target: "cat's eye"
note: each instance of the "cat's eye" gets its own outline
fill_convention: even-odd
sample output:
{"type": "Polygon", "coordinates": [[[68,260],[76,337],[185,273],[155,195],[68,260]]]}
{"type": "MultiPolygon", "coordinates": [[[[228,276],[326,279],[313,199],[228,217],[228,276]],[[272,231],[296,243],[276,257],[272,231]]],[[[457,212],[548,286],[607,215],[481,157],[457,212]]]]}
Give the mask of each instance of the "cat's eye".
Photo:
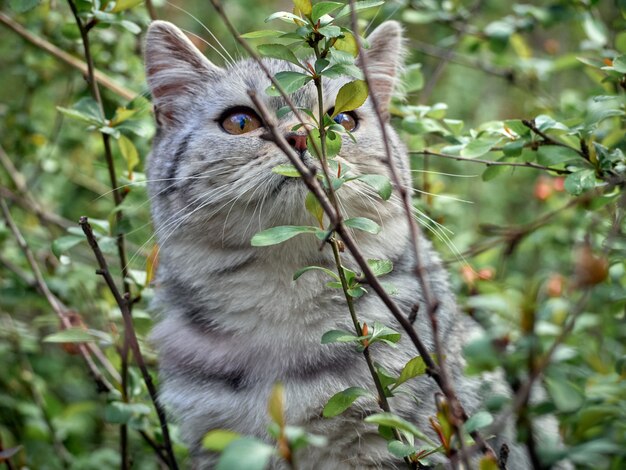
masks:
{"type": "Polygon", "coordinates": [[[261,127],[263,125],[261,120],[253,110],[245,108],[241,108],[239,109],[234,109],[226,112],[221,119],[221,126],[228,134],[238,135],[250,132],[261,127]]]}
{"type": "Polygon", "coordinates": [[[339,113],[332,119],[337,123],[343,126],[346,130],[351,131],[355,130],[357,126],[357,119],[355,115],[351,113],[339,113]]]}

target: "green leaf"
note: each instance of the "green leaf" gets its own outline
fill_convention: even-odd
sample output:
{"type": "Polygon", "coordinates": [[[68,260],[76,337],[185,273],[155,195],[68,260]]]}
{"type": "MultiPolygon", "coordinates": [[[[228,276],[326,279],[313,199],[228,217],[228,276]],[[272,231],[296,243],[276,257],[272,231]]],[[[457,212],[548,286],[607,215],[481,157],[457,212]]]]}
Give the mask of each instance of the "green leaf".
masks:
{"type": "Polygon", "coordinates": [[[347,292],[351,297],[355,298],[359,298],[368,292],[361,286],[357,286],[351,288],[347,290],[347,292]]]}
{"type": "Polygon", "coordinates": [[[293,280],[296,280],[305,273],[309,271],[315,270],[319,270],[327,274],[331,277],[337,281],[341,281],[338,275],[334,272],[326,268],[318,266],[307,266],[296,271],[296,272],[293,277],[293,280]]]}
{"type": "Polygon", "coordinates": [[[323,222],[324,210],[316,196],[312,192],[308,192],[305,198],[305,207],[309,213],[313,215],[320,225],[323,226],[323,222]]]}
{"type": "Polygon", "coordinates": [[[233,441],[225,448],[215,470],[262,470],[266,468],[275,452],[274,447],[258,439],[250,437],[243,437],[233,441]]]}
{"type": "Polygon", "coordinates": [[[281,427],[284,427],[285,424],[284,419],[284,388],[283,384],[279,382],[274,385],[270,393],[268,401],[268,412],[272,420],[281,427]]]}
{"type": "Polygon", "coordinates": [[[567,192],[573,195],[579,195],[585,191],[594,188],[596,184],[596,178],[594,170],[590,169],[583,169],[567,176],[564,182],[564,187],[567,192]]]}
{"type": "Polygon", "coordinates": [[[341,330],[331,330],[324,333],[321,340],[321,344],[327,344],[339,342],[353,342],[360,341],[366,337],[358,337],[351,333],[341,330]]]}
{"type": "MultiPolygon", "coordinates": [[[[357,12],[367,9],[380,6],[384,4],[384,0],[365,0],[361,1],[355,2],[354,6],[354,10],[357,12]]],[[[350,5],[347,5],[335,15],[335,19],[338,19],[351,13],[350,5]]]]}
{"type": "Polygon", "coordinates": [[[417,449],[413,446],[397,440],[389,441],[387,446],[390,453],[396,457],[403,458],[417,453],[417,449]]]}
{"type": "Polygon", "coordinates": [[[481,156],[489,152],[494,145],[500,140],[500,137],[490,136],[484,136],[470,142],[461,150],[461,156],[472,158],[481,156]]]}
{"type": "Polygon", "coordinates": [[[91,98],[82,98],[71,108],[66,108],[57,106],[57,110],[63,114],[71,118],[93,125],[101,126],[105,124],[102,119],[97,103],[91,98]]]}
{"type": "Polygon", "coordinates": [[[310,226],[278,226],[260,232],[254,235],[251,241],[252,246],[258,246],[256,247],[275,245],[283,242],[300,234],[309,233],[313,233],[321,231],[319,228],[310,226]]]}
{"type": "Polygon", "coordinates": [[[503,165],[493,165],[487,167],[483,172],[481,177],[483,181],[487,182],[508,171],[510,168],[503,165]]]}
{"type": "MultiPolygon", "coordinates": [[[[332,158],[340,152],[342,144],[341,136],[329,130],[326,134],[326,158],[332,158]]],[[[307,140],[307,149],[314,157],[320,158],[316,150],[316,148],[322,151],[320,132],[319,129],[314,129],[309,132],[307,140]],[[313,144],[314,141],[315,147],[313,144]]]]}
{"type": "Polygon", "coordinates": [[[314,69],[317,74],[318,74],[322,73],[324,69],[326,69],[330,63],[328,60],[319,58],[315,61],[314,65],[314,69]]]}
{"type": "Polygon", "coordinates": [[[613,70],[614,70],[621,73],[626,74],[626,54],[624,54],[617,57],[613,60],[612,66],[613,70]]]}
{"type": "Polygon", "coordinates": [[[555,379],[548,377],[545,380],[547,389],[555,405],[559,411],[569,413],[577,410],[584,404],[584,396],[579,389],[570,382],[563,379],[555,379]]]}
{"type": "Polygon", "coordinates": [[[418,356],[408,361],[402,370],[398,379],[392,388],[392,390],[396,388],[403,383],[413,378],[424,374],[427,368],[422,356],[418,356]]]}
{"type": "Polygon", "coordinates": [[[344,223],[346,226],[374,234],[378,234],[382,228],[379,225],[370,219],[363,217],[354,217],[354,218],[345,219],[344,223]]]}
{"type": "Polygon", "coordinates": [[[135,23],[131,21],[127,20],[122,20],[118,22],[115,22],[131,33],[137,35],[141,33],[141,27],[135,23]]]}
{"type": "Polygon", "coordinates": [[[312,7],[311,0],[293,0],[293,3],[296,9],[298,9],[302,14],[306,16],[311,15],[312,11],[312,7]]]}
{"type": "Polygon", "coordinates": [[[104,420],[110,423],[121,424],[128,424],[131,418],[138,416],[145,416],[149,415],[151,410],[147,405],[140,403],[127,403],[116,401],[108,404],[104,410],[104,420]]]}
{"type": "Polygon", "coordinates": [[[294,23],[299,24],[303,23],[302,18],[292,13],[283,11],[278,11],[280,12],[276,12],[265,19],[265,23],[277,19],[292,24],[294,23]]]}
{"type": "Polygon", "coordinates": [[[379,322],[375,322],[372,328],[372,331],[369,340],[370,344],[381,341],[391,346],[395,347],[395,343],[397,343],[401,338],[401,334],[379,322]]]}
{"type": "Polygon", "coordinates": [[[371,415],[365,418],[365,422],[391,427],[410,434],[419,439],[427,443],[436,447],[437,445],[430,440],[427,436],[414,425],[406,420],[392,413],[386,412],[371,415]]]}
{"type": "Polygon", "coordinates": [[[53,241],[51,248],[54,255],[58,258],[73,247],[86,240],[85,236],[67,235],[68,236],[63,236],[53,241]]]}
{"type": "Polygon", "coordinates": [[[605,46],[607,43],[607,35],[606,28],[604,24],[601,20],[594,17],[589,11],[583,13],[583,20],[582,25],[585,32],[588,38],[597,46],[605,46]]]}
{"type": "Polygon", "coordinates": [[[315,23],[323,16],[345,5],[343,3],[335,2],[319,2],[312,7],[311,20],[315,23]]]}
{"type": "Polygon", "coordinates": [[[208,432],[205,436],[202,441],[203,448],[216,452],[220,452],[224,450],[229,444],[241,437],[241,435],[233,431],[220,429],[216,429],[208,432]]]}
{"type": "MultiPolygon", "coordinates": [[[[299,72],[287,71],[279,72],[275,75],[275,79],[286,94],[290,94],[301,88],[313,79],[311,76],[299,72]]],[[[272,85],[266,91],[267,94],[271,96],[280,96],[280,93],[277,88],[272,85]]]]}
{"type": "Polygon", "coordinates": [[[551,166],[570,161],[574,159],[580,158],[580,155],[571,148],[559,146],[550,146],[544,145],[539,147],[537,154],[537,162],[542,165],[551,166]]]}
{"type": "Polygon", "coordinates": [[[363,72],[356,65],[352,64],[348,64],[338,63],[340,64],[335,64],[329,67],[322,72],[322,75],[329,78],[337,78],[341,76],[347,76],[358,79],[363,79],[363,72]]]}
{"type": "Polygon", "coordinates": [[[282,35],[284,31],[274,30],[261,30],[257,31],[254,31],[239,35],[242,38],[249,39],[253,39],[267,37],[276,37],[282,35]]]}
{"type": "Polygon", "coordinates": [[[129,175],[132,175],[132,173],[135,168],[140,162],[138,151],[132,141],[124,135],[120,135],[118,140],[118,144],[122,155],[127,164],[127,167],[129,175]]]}
{"type": "Polygon", "coordinates": [[[354,110],[361,106],[366,101],[368,94],[368,90],[366,82],[363,80],[356,80],[343,85],[340,89],[337,95],[335,102],[333,113],[331,117],[333,118],[342,112],[354,110]]]}
{"type": "Polygon", "coordinates": [[[49,343],[79,343],[92,342],[96,341],[98,337],[81,328],[70,328],[45,336],[42,341],[49,343]]]}
{"type": "Polygon", "coordinates": [[[505,129],[508,129],[513,132],[519,136],[524,136],[529,134],[530,130],[527,126],[523,124],[522,120],[516,119],[514,120],[505,120],[504,125],[505,129]]]}
{"type": "Polygon", "coordinates": [[[110,10],[111,12],[116,13],[130,9],[142,3],[143,3],[144,0],[116,0],[115,2],[115,6],[110,10]]]}
{"type": "Polygon", "coordinates": [[[262,56],[267,57],[274,58],[290,62],[304,69],[300,62],[291,50],[287,46],[280,44],[264,44],[258,46],[257,49],[262,56]]]}
{"type": "Polygon", "coordinates": [[[341,28],[337,26],[332,25],[328,25],[318,29],[318,33],[325,37],[329,39],[333,38],[337,38],[341,36],[342,35],[341,28]]]}
{"type": "Polygon", "coordinates": [[[355,400],[361,397],[367,397],[374,398],[371,392],[360,387],[351,387],[332,396],[323,408],[323,417],[330,418],[339,415],[349,408],[355,400]]]}
{"type": "Polygon", "coordinates": [[[390,180],[386,176],[373,174],[367,174],[363,175],[360,175],[353,179],[361,181],[372,187],[383,200],[387,200],[391,197],[392,191],[392,186],[390,180]]]}
{"type": "Polygon", "coordinates": [[[480,411],[471,416],[464,424],[464,428],[466,432],[470,433],[490,425],[493,421],[493,416],[489,412],[485,411],[480,411]]]}
{"type": "Polygon", "coordinates": [[[283,176],[297,178],[301,177],[301,175],[295,167],[291,164],[280,164],[272,168],[272,172],[283,176]]]}
{"type": "Polygon", "coordinates": [[[367,259],[367,263],[370,267],[376,276],[382,276],[389,273],[393,270],[393,263],[389,260],[371,259],[367,259]]]}
{"type": "MultiPolygon", "coordinates": [[[[337,38],[335,42],[333,47],[338,50],[348,53],[355,58],[358,54],[358,45],[356,40],[353,34],[349,30],[345,29],[341,29],[342,37],[337,38]]],[[[355,78],[363,78],[358,76],[355,78]]],[[[356,69],[361,70],[355,66],[356,69]]]]}
{"type": "Polygon", "coordinates": [[[11,9],[17,13],[24,13],[30,10],[39,5],[41,0],[10,0],[9,3],[11,9]]]}

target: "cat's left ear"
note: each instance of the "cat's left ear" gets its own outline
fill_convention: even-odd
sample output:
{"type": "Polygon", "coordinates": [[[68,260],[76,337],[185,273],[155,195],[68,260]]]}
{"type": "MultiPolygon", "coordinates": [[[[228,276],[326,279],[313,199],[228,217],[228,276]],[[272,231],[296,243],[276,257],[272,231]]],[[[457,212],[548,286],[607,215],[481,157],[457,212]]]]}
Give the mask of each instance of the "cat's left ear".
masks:
{"type": "Polygon", "coordinates": [[[210,80],[215,77],[222,74],[223,70],[212,63],[198,50],[179,28],[166,21],[153,21],[148,29],[146,37],[145,56],[146,75],[154,103],[157,120],[161,125],[174,126],[182,122],[188,117],[189,105],[194,99],[195,95],[201,94],[210,80]]]}
{"type": "Polygon", "coordinates": [[[375,93],[384,117],[389,118],[388,110],[394,88],[396,85],[403,62],[403,38],[401,24],[395,21],[386,21],[376,28],[367,38],[370,48],[365,50],[370,87],[370,93],[375,93]]]}

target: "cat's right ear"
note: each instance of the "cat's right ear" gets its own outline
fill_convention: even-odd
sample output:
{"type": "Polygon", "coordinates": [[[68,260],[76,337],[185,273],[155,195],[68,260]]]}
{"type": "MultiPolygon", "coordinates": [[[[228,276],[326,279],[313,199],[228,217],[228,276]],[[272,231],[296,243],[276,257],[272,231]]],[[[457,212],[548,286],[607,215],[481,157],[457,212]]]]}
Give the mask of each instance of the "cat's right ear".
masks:
{"type": "Polygon", "coordinates": [[[175,125],[184,119],[184,111],[188,110],[188,106],[193,96],[203,91],[207,81],[223,72],[223,70],[211,63],[175,25],[165,21],[154,21],[149,26],[146,37],[145,56],[145,65],[147,81],[152,95],[157,121],[162,126],[175,125]]]}

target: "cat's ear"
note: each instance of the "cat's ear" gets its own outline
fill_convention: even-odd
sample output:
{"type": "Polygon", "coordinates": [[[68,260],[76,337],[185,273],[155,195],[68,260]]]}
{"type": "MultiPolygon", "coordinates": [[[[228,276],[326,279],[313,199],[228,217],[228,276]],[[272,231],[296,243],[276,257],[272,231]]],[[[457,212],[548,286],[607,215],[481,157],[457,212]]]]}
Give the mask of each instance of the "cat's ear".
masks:
{"type": "Polygon", "coordinates": [[[163,125],[174,124],[181,121],[184,115],[184,111],[193,95],[202,91],[206,81],[224,72],[223,70],[211,63],[192,43],[179,28],[166,21],[154,21],[149,26],[146,37],[145,56],[145,65],[147,81],[152,95],[158,122],[163,125]]]}
{"type": "Polygon", "coordinates": [[[365,50],[370,87],[370,92],[375,93],[384,117],[388,118],[388,110],[393,91],[403,64],[403,38],[401,25],[395,21],[386,21],[376,28],[368,37],[369,48],[365,50]]]}

